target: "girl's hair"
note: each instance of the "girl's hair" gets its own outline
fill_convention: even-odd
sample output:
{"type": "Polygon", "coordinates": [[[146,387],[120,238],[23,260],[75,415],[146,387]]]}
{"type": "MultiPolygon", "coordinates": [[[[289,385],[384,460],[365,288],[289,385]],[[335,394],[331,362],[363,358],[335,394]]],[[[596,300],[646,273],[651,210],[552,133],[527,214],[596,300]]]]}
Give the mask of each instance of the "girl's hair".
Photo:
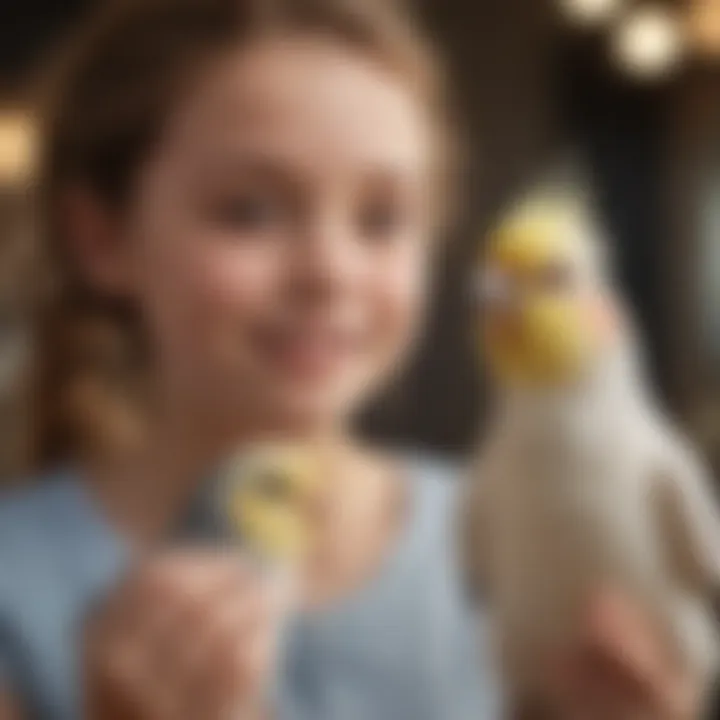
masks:
{"type": "Polygon", "coordinates": [[[212,61],[228,51],[265,37],[287,34],[315,34],[344,44],[352,51],[371,56],[412,85],[437,122],[443,105],[435,55],[394,0],[121,0],[106,5],[70,42],[68,55],[51,79],[49,103],[40,113],[42,150],[39,178],[39,211],[43,276],[37,309],[33,428],[35,443],[33,464],[40,469],[76,456],[118,447],[138,426],[138,405],[146,396],[147,358],[140,319],[135,309],[101,295],[82,280],[68,253],[62,207],[68,192],[75,186],[89,192],[110,212],[120,212],[131,198],[140,166],[153,149],[176,103],[212,61]]]}

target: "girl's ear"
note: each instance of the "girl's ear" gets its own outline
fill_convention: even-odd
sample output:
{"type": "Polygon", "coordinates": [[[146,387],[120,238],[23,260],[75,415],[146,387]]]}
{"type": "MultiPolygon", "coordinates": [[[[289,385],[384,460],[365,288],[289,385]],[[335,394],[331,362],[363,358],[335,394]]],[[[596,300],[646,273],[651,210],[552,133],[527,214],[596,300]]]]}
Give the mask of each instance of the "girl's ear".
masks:
{"type": "Polygon", "coordinates": [[[76,186],[66,191],[61,200],[60,213],[62,220],[62,235],[65,240],[67,251],[83,282],[94,290],[111,297],[122,298],[132,293],[132,272],[130,240],[125,236],[121,217],[98,198],[96,194],[82,186],[76,186]]]}

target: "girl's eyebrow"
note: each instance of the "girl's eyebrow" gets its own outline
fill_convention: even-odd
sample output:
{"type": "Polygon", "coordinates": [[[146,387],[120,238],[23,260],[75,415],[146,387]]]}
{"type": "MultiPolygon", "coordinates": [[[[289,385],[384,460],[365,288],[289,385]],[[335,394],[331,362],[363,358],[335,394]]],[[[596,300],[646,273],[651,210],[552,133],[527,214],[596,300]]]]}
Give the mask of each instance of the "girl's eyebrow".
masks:
{"type": "Polygon", "coordinates": [[[297,182],[298,172],[293,170],[292,164],[285,159],[281,159],[273,154],[255,150],[249,151],[235,152],[216,157],[213,161],[207,163],[208,167],[212,166],[213,171],[231,178],[238,176],[251,176],[255,179],[277,182],[297,182]]]}
{"type": "MultiPolygon", "coordinates": [[[[215,155],[204,163],[207,173],[228,182],[239,179],[249,179],[263,183],[297,187],[307,184],[318,171],[313,165],[293,156],[260,149],[237,149],[215,155]]],[[[362,167],[358,167],[355,178],[364,188],[373,187],[408,190],[408,186],[424,185],[411,173],[408,183],[408,173],[391,161],[371,160],[362,167]]]]}
{"type": "Polygon", "coordinates": [[[421,185],[420,179],[416,177],[414,173],[408,173],[399,168],[389,165],[375,164],[367,167],[364,174],[363,182],[366,187],[397,190],[398,189],[405,190],[416,185],[421,185]]]}

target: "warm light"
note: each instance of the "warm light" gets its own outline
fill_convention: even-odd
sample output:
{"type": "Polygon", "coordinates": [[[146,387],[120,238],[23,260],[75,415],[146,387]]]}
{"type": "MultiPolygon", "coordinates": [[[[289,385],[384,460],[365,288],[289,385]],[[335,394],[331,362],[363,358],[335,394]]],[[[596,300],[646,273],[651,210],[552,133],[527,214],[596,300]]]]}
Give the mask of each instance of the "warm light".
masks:
{"type": "Polygon", "coordinates": [[[0,111],[0,184],[21,184],[28,181],[32,175],[34,167],[36,144],[34,124],[31,115],[18,111],[0,111]]]}
{"type": "Polygon", "coordinates": [[[613,52],[616,62],[628,73],[643,79],[658,79],[667,76],[677,69],[682,59],[684,48],[683,37],[677,17],[668,10],[658,6],[641,7],[626,15],[618,26],[613,42],[613,52]]]}
{"type": "Polygon", "coordinates": [[[688,38],[694,49],[701,54],[710,55],[720,55],[720,0],[691,0],[688,12],[687,28],[688,38]]]}
{"type": "Polygon", "coordinates": [[[596,26],[604,23],[608,21],[615,15],[622,5],[622,0],[558,0],[560,6],[566,17],[574,23],[583,26],[596,26]]]}

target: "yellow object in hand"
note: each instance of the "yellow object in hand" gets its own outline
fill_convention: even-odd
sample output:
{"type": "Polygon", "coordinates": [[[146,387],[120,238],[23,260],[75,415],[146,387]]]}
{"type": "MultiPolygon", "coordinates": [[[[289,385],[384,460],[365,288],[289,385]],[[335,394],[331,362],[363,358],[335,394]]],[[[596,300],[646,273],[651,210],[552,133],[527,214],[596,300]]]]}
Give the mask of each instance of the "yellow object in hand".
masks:
{"type": "Polygon", "coordinates": [[[280,446],[264,446],[249,451],[244,450],[229,461],[224,472],[224,496],[222,500],[227,522],[232,530],[251,551],[270,561],[295,563],[301,560],[312,546],[314,512],[324,476],[317,454],[307,448],[280,446]]]}

